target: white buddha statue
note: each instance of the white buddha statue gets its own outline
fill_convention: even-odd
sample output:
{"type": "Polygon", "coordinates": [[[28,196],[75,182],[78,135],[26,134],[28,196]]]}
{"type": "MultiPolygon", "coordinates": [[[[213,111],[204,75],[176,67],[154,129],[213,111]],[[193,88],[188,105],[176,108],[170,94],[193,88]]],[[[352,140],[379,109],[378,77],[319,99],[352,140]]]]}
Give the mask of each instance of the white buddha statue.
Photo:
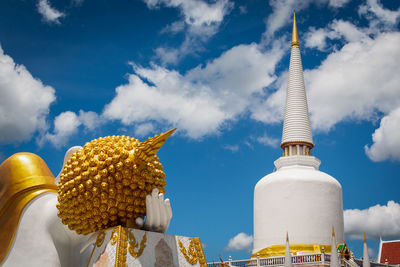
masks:
{"type": "Polygon", "coordinates": [[[126,227],[165,233],[168,228],[172,215],[169,199],[164,199],[165,174],[155,154],[175,129],[140,142],[132,137],[116,136],[96,139],[82,147],[73,147],[66,152],[63,169],[55,179],[43,160],[37,155],[30,153],[16,153],[0,165],[0,266],[86,266],[90,257],[91,247],[99,230],[119,225],[126,227]]]}

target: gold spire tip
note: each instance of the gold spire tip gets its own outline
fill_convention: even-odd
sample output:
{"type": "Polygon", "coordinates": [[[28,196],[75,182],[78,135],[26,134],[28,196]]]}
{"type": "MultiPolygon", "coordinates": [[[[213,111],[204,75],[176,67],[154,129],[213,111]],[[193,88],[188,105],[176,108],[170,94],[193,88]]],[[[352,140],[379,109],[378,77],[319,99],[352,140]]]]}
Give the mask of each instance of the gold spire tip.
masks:
{"type": "Polygon", "coordinates": [[[332,237],[336,236],[335,235],[334,227],[332,225],[332,237]]]}
{"type": "Polygon", "coordinates": [[[286,237],[286,242],[289,242],[288,231],[286,237]]]}
{"type": "Polygon", "coordinates": [[[291,47],[294,48],[299,48],[299,40],[297,31],[296,18],[295,12],[294,11],[293,18],[293,25],[292,36],[292,40],[291,47]]]}
{"type": "Polygon", "coordinates": [[[364,232],[364,243],[366,243],[366,236],[364,232]]]}

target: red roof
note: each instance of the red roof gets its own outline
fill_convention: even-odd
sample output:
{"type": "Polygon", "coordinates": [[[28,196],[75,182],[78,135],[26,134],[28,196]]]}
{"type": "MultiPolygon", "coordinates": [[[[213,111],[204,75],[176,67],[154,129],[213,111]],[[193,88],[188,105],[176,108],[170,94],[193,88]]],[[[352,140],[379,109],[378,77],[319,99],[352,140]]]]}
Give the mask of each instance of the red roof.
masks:
{"type": "Polygon", "coordinates": [[[400,240],[396,241],[383,241],[382,244],[381,251],[380,255],[381,255],[380,259],[380,263],[385,263],[386,259],[387,260],[389,264],[400,264],[400,240]]]}

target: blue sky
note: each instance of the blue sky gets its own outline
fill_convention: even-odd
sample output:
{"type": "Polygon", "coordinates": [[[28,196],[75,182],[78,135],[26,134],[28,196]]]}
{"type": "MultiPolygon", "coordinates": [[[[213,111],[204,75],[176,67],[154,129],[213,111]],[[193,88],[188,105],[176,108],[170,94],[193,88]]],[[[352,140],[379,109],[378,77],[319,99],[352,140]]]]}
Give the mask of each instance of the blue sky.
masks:
{"type": "Polygon", "coordinates": [[[292,12],[296,10],[303,64],[315,145],[312,153],[322,161],[320,169],[338,179],[343,188],[346,239],[351,249],[361,258],[362,233],[366,232],[372,255],[377,254],[379,235],[384,239],[400,239],[400,164],[400,66],[399,31],[400,3],[396,1],[372,0],[360,1],[338,0],[275,1],[189,0],[100,1],[86,0],[5,0],[0,2],[0,161],[15,153],[24,151],[36,153],[42,157],[56,176],[60,170],[64,155],[69,146],[80,145],[100,136],[124,134],[143,139],[174,127],[179,129],[158,153],[167,176],[166,194],[171,200],[174,215],[168,233],[189,236],[199,236],[204,244],[207,260],[217,260],[218,256],[238,258],[248,257],[253,229],[253,189],[258,180],[273,170],[273,162],[281,155],[280,142],[290,47],[292,12]],[[246,234],[232,239],[242,232],[246,234]]]}

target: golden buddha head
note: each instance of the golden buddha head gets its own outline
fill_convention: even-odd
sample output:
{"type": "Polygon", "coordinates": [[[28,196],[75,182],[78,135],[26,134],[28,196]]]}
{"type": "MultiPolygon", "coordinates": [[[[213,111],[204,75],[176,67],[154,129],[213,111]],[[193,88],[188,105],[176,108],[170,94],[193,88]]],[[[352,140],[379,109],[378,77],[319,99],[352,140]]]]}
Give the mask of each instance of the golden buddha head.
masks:
{"type": "Polygon", "coordinates": [[[157,135],[142,142],[134,138],[125,136],[110,136],[99,138],[87,143],[73,154],[64,167],[60,175],[58,203],[58,215],[67,226],[79,234],[86,234],[117,225],[130,226],[135,222],[136,218],[145,216],[146,212],[145,197],[156,188],[164,194],[165,180],[165,174],[156,154],[167,139],[176,129],[172,129],[168,132],[157,135]]]}

